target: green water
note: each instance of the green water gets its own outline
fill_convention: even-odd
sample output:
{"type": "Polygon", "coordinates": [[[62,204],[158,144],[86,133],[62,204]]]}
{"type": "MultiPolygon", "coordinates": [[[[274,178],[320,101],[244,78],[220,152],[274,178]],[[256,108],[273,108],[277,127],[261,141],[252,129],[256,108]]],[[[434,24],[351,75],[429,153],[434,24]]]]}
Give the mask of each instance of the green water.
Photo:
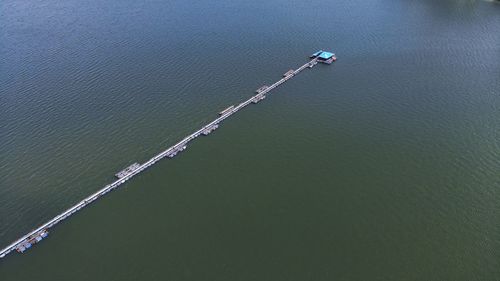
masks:
{"type": "Polygon", "coordinates": [[[132,163],[145,161],[213,118],[224,108],[248,98],[260,85],[278,80],[283,72],[307,62],[307,56],[318,49],[334,51],[340,59],[332,66],[321,65],[306,71],[279,87],[266,100],[231,117],[211,136],[198,139],[174,160],[164,160],[52,230],[49,238],[22,255],[15,253],[0,261],[0,280],[301,280],[500,280],[500,31],[500,4],[484,1],[421,0],[327,1],[148,1],[5,1],[0,2],[0,248],[112,181],[114,173],[132,163]]]}

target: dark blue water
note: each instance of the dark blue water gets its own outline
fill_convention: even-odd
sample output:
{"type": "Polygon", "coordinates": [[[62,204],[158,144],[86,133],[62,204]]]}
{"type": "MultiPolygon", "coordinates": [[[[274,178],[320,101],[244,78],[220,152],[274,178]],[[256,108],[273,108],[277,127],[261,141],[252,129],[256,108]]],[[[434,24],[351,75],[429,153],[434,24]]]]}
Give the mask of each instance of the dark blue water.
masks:
{"type": "Polygon", "coordinates": [[[326,1],[146,1],[4,1],[0,2],[0,243],[2,247],[113,180],[111,175],[131,163],[145,160],[217,116],[217,112],[248,97],[263,84],[277,81],[281,74],[306,62],[307,56],[318,49],[333,50],[340,59],[332,66],[319,65],[284,84],[263,102],[242,111],[207,138],[199,139],[173,161],[166,160],[52,230],[49,239],[22,255],[16,253],[0,262],[0,280],[336,280],[500,280],[500,243],[500,4],[486,1],[422,0],[326,1]]]}

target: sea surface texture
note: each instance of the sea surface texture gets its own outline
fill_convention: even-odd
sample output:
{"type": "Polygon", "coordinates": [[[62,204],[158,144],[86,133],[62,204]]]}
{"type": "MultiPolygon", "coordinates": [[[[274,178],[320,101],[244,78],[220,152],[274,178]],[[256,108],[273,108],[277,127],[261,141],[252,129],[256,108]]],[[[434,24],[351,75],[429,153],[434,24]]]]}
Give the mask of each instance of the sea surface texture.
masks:
{"type": "Polygon", "coordinates": [[[173,160],[164,160],[51,230],[50,237],[23,254],[14,253],[0,261],[0,281],[49,280],[307,281],[425,280],[430,281],[500,281],[500,4],[489,1],[430,0],[310,1],[286,0],[171,0],[167,1],[95,0],[1,0],[0,5],[0,248],[6,245],[112,181],[114,173],[136,161],[143,162],[217,116],[217,112],[251,96],[258,87],[278,80],[285,71],[306,63],[310,54],[320,49],[336,52],[339,60],[331,66],[321,65],[303,72],[272,92],[267,99],[238,113],[208,137],[199,138],[173,160]]]}

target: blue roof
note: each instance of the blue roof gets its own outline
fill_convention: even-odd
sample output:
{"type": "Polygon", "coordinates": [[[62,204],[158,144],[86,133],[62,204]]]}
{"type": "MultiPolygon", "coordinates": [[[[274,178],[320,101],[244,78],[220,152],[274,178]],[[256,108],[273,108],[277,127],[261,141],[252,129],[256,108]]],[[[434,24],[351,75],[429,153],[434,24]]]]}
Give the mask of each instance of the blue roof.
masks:
{"type": "Polygon", "coordinates": [[[317,56],[323,52],[324,51],[320,50],[316,52],[311,56],[317,56]]]}
{"type": "Polygon", "coordinates": [[[318,57],[322,58],[323,59],[328,59],[334,56],[334,54],[329,52],[324,52],[324,51],[320,53],[318,57]]]}

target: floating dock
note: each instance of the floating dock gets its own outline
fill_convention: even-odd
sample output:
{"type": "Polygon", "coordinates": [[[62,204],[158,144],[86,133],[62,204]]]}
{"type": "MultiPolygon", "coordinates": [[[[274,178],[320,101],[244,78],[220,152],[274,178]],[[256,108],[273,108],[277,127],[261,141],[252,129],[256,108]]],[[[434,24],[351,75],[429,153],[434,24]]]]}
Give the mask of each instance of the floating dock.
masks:
{"type": "Polygon", "coordinates": [[[261,93],[265,91],[265,90],[269,88],[269,86],[265,85],[261,87],[254,92],[261,94],[259,93],[261,93]]]}
{"type": "Polygon", "coordinates": [[[294,74],[294,70],[292,69],[283,74],[283,77],[293,76],[294,74]]]}
{"type": "Polygon", "coordinates": [[[319,51],[311,56],[311,60],[297,69],[288,71],[283,75],[284,77],[273,84],[269,86],[265,85],[256,90],[257,94],[236,106],[232,105],[219,113],[219,117],[199,129],[172,146],[161,152],[142,164],[135,163],[115,174],[116,180],[76,204],[37,228],[24,235],[0,251],[0,258],[3,258],[10,253],[15,250],[22,253],[48,236],[48,230],[98,199],[126,182],[136,175],[140,173],[156,163],[165,157],[172,158],[186,149],[187,144],[201,135],[207,136],[219,127],[220,123],[242,109],[251,104],[255,104],[263,100],[269,92],[307,68],[312,68],[317,64],[318,60],[322,61],[326,61],[334,57],[333,53],[319,51]]]}
{"type": "Polygon", "coordinates": [[[234,107],[234,105],[232,105],[228,107],[220,112],[219,111],[219,115],[223,115],[227,113],[233,109],[234,107]]]}
{"type": "Polygon", "coordinates": [[[266,97],[263,93],[259,93],[261,94],[255,95],[252,99],[252,103],[256,104],[257,103],[262,100],[266,98],[266,97]]]}
{"type": "Polygon", "coordinates": [[[219,127],[218,124],[213,124],[215,125],[210,126],[203,130],[202,134],[206,136],[210,134],[211,132],[215,130],[219,127]]]}
{"type": "Polygon", "coordinates": [[[139,163],[135,163],[133,164],[119,172],[115,174],[115,177],[120,178],[122,178],[130,174],[141,166],[139,163]]]}

